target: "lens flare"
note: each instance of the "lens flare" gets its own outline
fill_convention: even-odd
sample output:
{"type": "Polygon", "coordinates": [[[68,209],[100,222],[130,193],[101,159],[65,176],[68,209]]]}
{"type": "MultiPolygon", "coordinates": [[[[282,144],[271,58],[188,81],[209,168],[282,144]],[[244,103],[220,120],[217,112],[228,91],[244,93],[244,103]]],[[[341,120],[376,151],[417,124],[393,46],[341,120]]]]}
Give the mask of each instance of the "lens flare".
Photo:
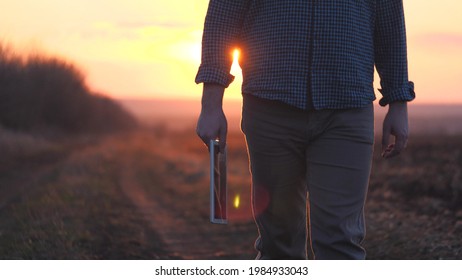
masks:
{"type": "Polygon", "coordinates": [[[238,195],[236,195],[234,199],[234,203],[233,204],[236,209],[239,208],[240,204],[240,196],[238,195]]]}

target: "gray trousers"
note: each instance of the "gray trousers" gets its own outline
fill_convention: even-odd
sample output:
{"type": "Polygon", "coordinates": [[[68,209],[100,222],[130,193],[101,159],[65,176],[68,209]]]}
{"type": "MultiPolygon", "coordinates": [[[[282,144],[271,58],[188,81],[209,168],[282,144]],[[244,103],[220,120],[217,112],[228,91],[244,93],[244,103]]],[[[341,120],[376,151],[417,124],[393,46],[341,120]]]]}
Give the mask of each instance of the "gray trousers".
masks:
{"type": "Polygon", "coordinates": [[[373,105],[360,109],[304,111],[280,102],[261,99],[244,94],[242,118],[242,129],[246,138],[252,177],[252,208],[259,235],[255,244],[258,254],[257,259],[306,259],[308,250],[312,250],[315,259],[365,259],[365,250],[360,246],[365,234],[364,205],[367,192],[371,166],[374,136],[373,117],[373,105]]]}

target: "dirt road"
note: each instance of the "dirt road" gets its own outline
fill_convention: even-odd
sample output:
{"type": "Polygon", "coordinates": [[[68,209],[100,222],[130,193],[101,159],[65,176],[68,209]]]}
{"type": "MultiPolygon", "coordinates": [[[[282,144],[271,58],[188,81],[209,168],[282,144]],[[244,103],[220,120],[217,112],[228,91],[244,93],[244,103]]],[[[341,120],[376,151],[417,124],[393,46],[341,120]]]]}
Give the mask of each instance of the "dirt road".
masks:
{"type": "MultiPolygon", "coordinates": [[[[207,164],[203,163],[196,167],[204,170],[198,173],[168,176],[168,166],[176,166],[168,159],[158,160],[166,166],[152,170],[151,178],[156,178],[161,185],[173,188],[166,191],[167,195],[162,195],[156,191],[149,193],[148,189],[153,186],[143,184],[135,169],[138,162],[128,154],[122,165],[120,183],[123,191],[133,204],[151,229],[157,233],[164,248],[163,248],[168,258],[192,259],[246,259],[251,258],[253,253],[251,247],[252,238],[248,233],[253,225],[249,215],[247,222],[228,225],[213,225],[209,224],[207,215],[208,203],[203,203],[197,208],[187,209],[192,204],[186,196],[172,189],[188,184],[188,177],[206,173],[207,164]],[[249,238],[241,244],[243,236],[249,238]]],[[[181,164],[197,164],[197,157],[184,155],[181,164]]],[[[207,185],[197,187],[202,189],[201,193],[206,197],[209,197],[204,191],[207,185]]]]}

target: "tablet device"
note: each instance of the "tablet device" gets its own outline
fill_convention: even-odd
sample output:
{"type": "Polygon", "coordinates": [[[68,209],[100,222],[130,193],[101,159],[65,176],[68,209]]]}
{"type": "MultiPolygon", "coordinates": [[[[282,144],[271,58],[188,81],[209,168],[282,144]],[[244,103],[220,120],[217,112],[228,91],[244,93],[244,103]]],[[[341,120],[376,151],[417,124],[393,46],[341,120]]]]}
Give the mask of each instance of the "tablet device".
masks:
{"type": "Polygon", "coordinates": [[[228,224],[227,209],[227,185],[226,172],[227,174],[226,165],[226,149],[223,151],[220,150],[219,141],[215,140],[211,140],[209,145],[210,159],[210,222],[216,224],[228,224]]]}

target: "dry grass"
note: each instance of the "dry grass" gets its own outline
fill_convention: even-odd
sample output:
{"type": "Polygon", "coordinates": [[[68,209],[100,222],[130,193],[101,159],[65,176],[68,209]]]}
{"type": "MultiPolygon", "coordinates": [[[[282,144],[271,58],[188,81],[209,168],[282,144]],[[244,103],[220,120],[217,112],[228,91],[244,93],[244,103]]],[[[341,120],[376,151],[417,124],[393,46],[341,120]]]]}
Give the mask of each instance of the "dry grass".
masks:
{"type": "Polygon", "coordinates": [[[53,143],[46,139],[37,135],[33,135],[29,133],[7,130],[0,126],[0,153],[1,155],[0,162],[5,162],[9,160],[14,157],[30,157],[41,153],[46,152],[53,148],[53,143]]]}
{"type": "MultiPolygon", "coordinates": [[[[147,129],[105,137],[75,140],[71,143],[54,142],[18,133],[4,132],[3,143],[15,143],[14,139],[29,149],[22,153],[20,163],[37,161],[26,168],[19,164],[4,166],[0,175],[0,194],[7,193],[10,200],[0,195],[0,258],[9,259],[156,259],[187,258],[250,259],[256,256],[252,246],[257,233],[250,212],[250,182],[245,144],[241,134],[231,132],[229,138],[230,197],[240,194],[242,206],[230,209],[230,225],[223,226],[210,225],[208,221],[208,161],[206,149],[191,130],[183,131],[170,131],[164,127],[160,129],[147,129]],[[61,156],[44,157],[53,151],[61,156]]],[[[462,255],[462,244],[459,237],[462,232],[462,212],[460,199],[462,136],[440,137],[419,137],[412,138],[407,152],[398,159],[384,161],[376,154],[367,205],[368,234],[365,245],[370,259],[460,259],[462,255]]]]}
{"type": "Polygon", "coordinates": [[[67,147],[72,149],[67,156],[52,160],[21,173],[12,172],[13,175],[0,177],[0,191],[17,194],[8,201],[1,201],[0,216],[2,223],[0,227],[0,258],[11,259],[157,259],[162,252],[155,233],[145,227],[142,218],[138,216],[135,208],[126,198],[119,188],[118,182],[120,167],[114,156],[117,156],[108,145],[111,141],[105,138],[105,144],[96,141],[68,144],[67,147]]]}

